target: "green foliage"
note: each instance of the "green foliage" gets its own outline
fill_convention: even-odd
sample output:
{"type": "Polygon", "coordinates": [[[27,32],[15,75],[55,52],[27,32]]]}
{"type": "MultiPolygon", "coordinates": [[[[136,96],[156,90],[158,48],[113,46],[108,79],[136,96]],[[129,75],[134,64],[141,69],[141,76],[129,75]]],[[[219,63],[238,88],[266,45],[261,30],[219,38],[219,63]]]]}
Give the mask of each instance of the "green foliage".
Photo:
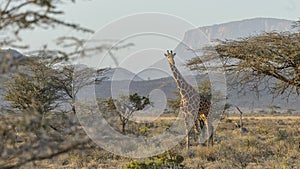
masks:
{"type": "Polygon", "coordinates": [[[184,157],[175,153],[171,151],[167,152],[165,152],[159,155],[149,158],[148,157],[145,161],[139,162],[141,161],[130,161],[126,166],[127,169],[151,169],[170,168],[184,168],[184,165],[181,163],[184,161],[184,157]]]}
{"type": "MultiPolygon", "coordinates": [[[[150,101],[151,100],[147,97],[138,95],[137,93],[133,93],[135,94],[131,94],[128,96],[121,96],[120,99],[124,101],[124,105],[125,103],[125,99],[128,106],[130,103],[130,107],[132,107],[135,111],[140,110],[141,110],[146,107],[146,106],[151,104],[150,101]]],[[[118,107],[118,100],[115,100],[111,97],[104,101],[106,105],[108,110],[113,111],[117,109],[116,105],[116,103],[118,107]]]]}
{"type": "MultiPolygon", "coordinates": [[[[64,154],[78,148],[88,149],[82,145],[92,142],[79,125],[77,118],[71,111],[55,109],[60,103],[71,103],[73,112],[75,112],[73,102],[79,89],[88,83],[85,79],[89,79],[85,71],[74,74],[74,67],[64,67],[70,60],[74,61],[72,56],[86,56],[85,51],[103,52],[104,49],[111,49],[111,45],[107,46],[102,44],[91,49],[85,49],[79,50],[86,40],[70,36],[72,37],[60,37],[56,43],[62,47],[49,50],[45,44],[41,50],[26,51],[35,57],[15,58],[11,55],[4,54],[0,52],[2,63],[0,63],[0,75],[5,74],[14,73],[6,84],[5,99],[10,102],[10,106],[0,107],[1,111],[0,116],[0,168],[28,168],[27,164],[32,162],[35,165],[37,161],[42,161],[46,159],[53,159],[57,156],[64,154]],[[74,76],[78,83],[74,83],[74,76]]],[[[0,48],[23,48],[30,47],[26,44],[22,43],[22,32],[36,29],[38,27],[43,29],[56,28],[56,26],[64,26],[74,30],[92,33],[93,30],[82,27],[78,24],[72,23],[62,18],[64,12],[62,3],[69,1],[74,2],[76,0],[7,0],[0,2],[0,34],[5,34],[5,37],[0,39],[0,48]]],[[[50,166],[57,168],[54,164],[50,166]]]]}
{"type": "Polygon", "coordinates": [[[129,99],[131,103],[132,101],[134,108],[135,106],[136,110],[142,110],[145,106],[150,104],[150,101],[148,97],[137,95],[139,94],[135,93],[130,95],[129,94],[129,99]]]}
{"type": "MultiPolygon", "coordinates": [[[[291,92],[300,92],[300,78],[299,74],[300,62],[300,47],[299,42],[300,36],[299,32],[295,33],[287,32],[282,33],[274,32],[269,33],[264,33],[256,36],[252,36],[235,40],[229,40],[221,41],[216,45],[205,48],[205,57],[209,58],[216,55],[216,54],[222,58],[224,62],[222,69],[226,70],[228,74],[231,74],[234,78],[229,86],[234,87],[239,86],[245,89],[249,90],[249,88],[256,92],[270,90],[268,91],[276,96],[286,94],[288,97],[291,92]],[[265,84],[266,88],[258,87],[265,84]]],[[[187,64],[192,70],[203,70],[202,61],[198,57],[190,60],[187,64]]]]}
{"type": "Polygon", "coordinates": [[[121,97],[115,100],[112,98],[108,98],[105,102],[106,106],[105,106],[107,111],[114,112],[116,112],[118,115],[121,122],[122,128],[122,132],[125,133],[126,124],[127,124],[129,120],[132,116],[134,112],[144,109],[146,106],[151,104],[149,98],[144,96],[141,96],[136,93],[125,96],[119,96],[121,97]]]}
{"type": "Polygon", "coordinates": [[[139,131],[143,136],[146,136],[148,133],[149,128],[145,126],[144,126],[140,128],[139,131]]]}
{"type": "Polygon", "coordinates": [[[6,83],[7,88],[4,99],[10,102],[13,107],[22,110],[33,110],[38,112],[41,114],[48,112],[56,107],[55,103],[61,96],[58,91],[57,84],[51,78],[56,74],[55,70],[49,67],[46,63],[41,61],[36,63],[34,62],[28,63],[27,70],[24,70],[18,74],[12,75],[11,80],[6,83]]]}

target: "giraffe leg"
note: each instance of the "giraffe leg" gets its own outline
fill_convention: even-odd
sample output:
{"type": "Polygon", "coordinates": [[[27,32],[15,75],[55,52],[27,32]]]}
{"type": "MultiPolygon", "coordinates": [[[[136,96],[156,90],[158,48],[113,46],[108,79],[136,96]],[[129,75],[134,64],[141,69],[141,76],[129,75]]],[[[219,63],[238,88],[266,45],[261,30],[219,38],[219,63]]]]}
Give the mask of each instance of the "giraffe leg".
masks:
{"type": "Polygon", "coordinates": [[[212,148],[214,144],[214,136],[213,131],[214,133],[214,128],[215,127],[211,126],[211,138],[210,136],[211,144],[212,148]]]}
{"type": "Polygon", "coordinates": [[[206,119],[205,123],[206,127],[206,135],[207,143],[207,147],[209,147],[210,139],[210,127],[208,122],[206,119]]]}
{"type": "Polygon", "coordinates": [[[199,120],[200,122],[200,127],[199,140],[199,144],[203,146],[204,146],[205,138],[206,131],[205,130],[206,127],[204,121],[203,120],[199,120]]]}
{"type": "Polygon", "coordinates": [[[189,151],[189,147],[190,143],[189,136],[189,127],[188,123],[189,119],[188,118],[188,114],[186,113],[184,113],[185,117],[184,116],[185,120],[184,118],[185,125],[186,135],[186,149],[188,153],[189,151]]]}
{"type": "Polygon", "coordinates": [[[201,122],[197,120],[199,119],[196,119],[194,123],[195,123],[194,128],[194,140],[197,141],[197,136],[201,133],[200,129],[201,131],[200,124],[197,122],[201,122]]]}
{"type": "Polygon", "coordinates": [[[213,147],[213,127],[209,121],[207,119],[206,123],[207,133],[207,147],[209,147],[210,143],[213,147]]]}

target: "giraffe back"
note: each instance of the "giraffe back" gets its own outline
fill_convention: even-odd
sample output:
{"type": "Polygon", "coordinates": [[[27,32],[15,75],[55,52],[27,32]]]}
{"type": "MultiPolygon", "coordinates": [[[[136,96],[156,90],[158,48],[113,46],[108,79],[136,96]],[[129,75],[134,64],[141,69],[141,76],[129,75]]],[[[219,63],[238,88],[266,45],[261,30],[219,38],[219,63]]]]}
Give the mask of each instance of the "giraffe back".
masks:
{"type": "Polygon", "coordinates": [[[210,99],[202,95],[200,95],[199,110],[199,115],[204,114],[206,118],[207,116],[208,118],[208,115],[210,111],[211,107],[211,103],[210,99]]]}

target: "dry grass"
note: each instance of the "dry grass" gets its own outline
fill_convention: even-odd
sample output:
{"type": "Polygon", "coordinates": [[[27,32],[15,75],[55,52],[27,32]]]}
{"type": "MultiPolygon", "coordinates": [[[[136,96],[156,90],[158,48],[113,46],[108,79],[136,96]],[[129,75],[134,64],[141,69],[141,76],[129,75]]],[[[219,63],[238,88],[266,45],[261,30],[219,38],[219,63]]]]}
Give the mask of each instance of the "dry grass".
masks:
{"type": "Polygon", "coordinates": [[[238,119],[238,117],[231,117],[222,121],[217,130],[215,136],[216,145],[212,148],[208,150],[203,147],[194,148],[199,154],[185,163],[188,168],[193,168],[193,166],[200,166],[200,168],[295,168],[300,167],[300,156],[299,144],[297,140],[299,139],[300,133],[299,127],[300,125],[299,117],[287,117],[281,116],[276,118],[270,117],[266,117],[262,118],[252,117],[245,118],[244,124],[248,131],[247,133],[241,133],[239,129],[234,129],[232,123],[232,119],[238,119]]]}
{"type": "MultiPolygon", "coordinates": [[[[184,150],[184,144],[179,145],[172,150],[186,158],[183,163],[186,168],[231,168],[280,168],[300,168],[300,152],[299,148],[300,130],[300,123],[299,116],[278,116],[274,117],[269,115],[261,116],[254,116],[248,115],[244,120],[244,126],[249,132],[241,133],[240,129],[235,128],[233,122],[238,120],[238,116],[231,116],[226,118],[221,121],[215,133],[215,144],[213,148],[209,148],[193,144],[189,157],[184,150]]],[[[114,155],[94,145],[95,148],[86,150],[76,150],[49,160],[45,160],[28,164],[21,168],[124,168],[131,159],[114,155]]],[[[151,124],[147,125],[149,137],[163,131],[175,119],[171,117],[162,117],[162,119],[157,119],[151,124]]],[[[142,126],[146,126],[143,124],[130,124],[128,130],[137,130],[142,126]]]]}

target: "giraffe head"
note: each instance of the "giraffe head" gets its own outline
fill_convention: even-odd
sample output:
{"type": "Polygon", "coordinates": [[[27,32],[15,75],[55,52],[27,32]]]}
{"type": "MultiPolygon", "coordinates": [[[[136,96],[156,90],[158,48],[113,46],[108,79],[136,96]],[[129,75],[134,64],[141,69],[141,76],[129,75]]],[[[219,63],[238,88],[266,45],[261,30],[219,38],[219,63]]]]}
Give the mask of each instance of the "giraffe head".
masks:
{"type": "Polygon", "coordinates": [[[172,65],[175,65],[174,56],[177,54],[172,52],[174,51],[170,50],[171,51],[167,50],[167,53],[163,54],[167,57],[169,63],[172,65]]]}

